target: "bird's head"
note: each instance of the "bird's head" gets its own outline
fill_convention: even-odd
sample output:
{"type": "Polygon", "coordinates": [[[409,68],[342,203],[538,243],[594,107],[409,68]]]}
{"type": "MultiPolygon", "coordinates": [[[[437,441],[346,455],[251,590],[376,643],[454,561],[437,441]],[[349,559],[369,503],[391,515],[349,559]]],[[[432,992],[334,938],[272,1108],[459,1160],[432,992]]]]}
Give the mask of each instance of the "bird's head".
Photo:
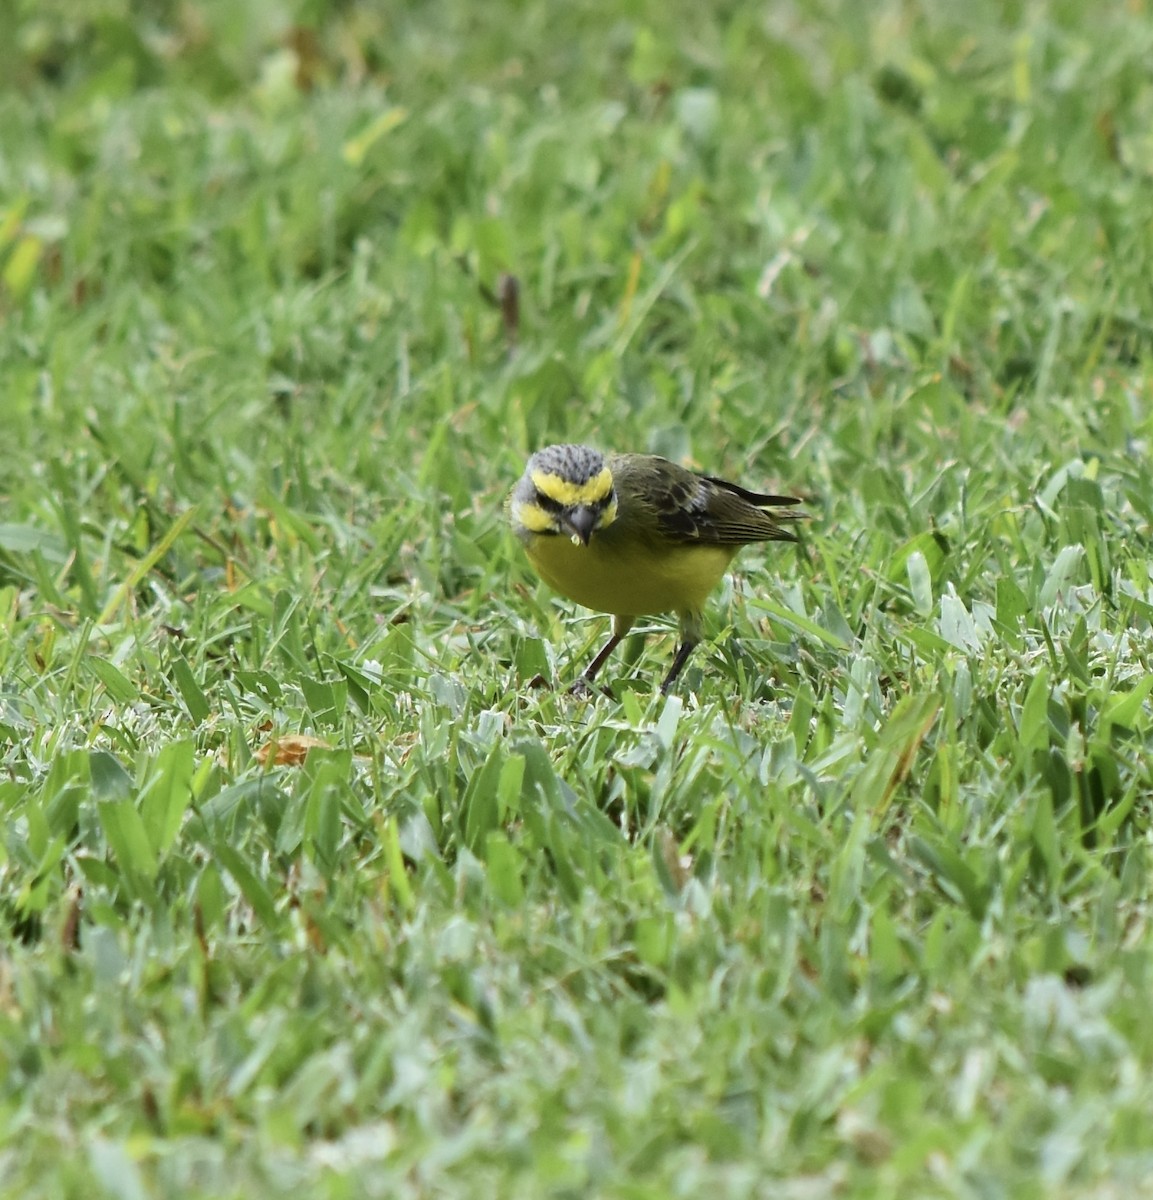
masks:
{"type": "Polygon", "coordinates": [[[510,513],[515,529],[526,534],[561,535],[569,537],[575,545],[587,546],[595,533],[611,524],[617,515],[617,498],[610,469],[600,453],[586,446],[566,444],[545,447],[530,456],[525,472],[510,497],[510,513]]]}

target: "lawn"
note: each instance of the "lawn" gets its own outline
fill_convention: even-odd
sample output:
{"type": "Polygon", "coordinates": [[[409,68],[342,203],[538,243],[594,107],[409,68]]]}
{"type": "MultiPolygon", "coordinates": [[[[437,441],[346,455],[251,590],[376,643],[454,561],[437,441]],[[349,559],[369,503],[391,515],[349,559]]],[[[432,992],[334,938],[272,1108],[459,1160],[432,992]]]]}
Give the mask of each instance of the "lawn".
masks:
{"type": "Polygon", "coordinates": [[[13,0],[0,43],[0,1191],[20,1200],[499,1197],[514,1200],[861,1197],[1100,1200],[1153,1196],[1152,880],[1153,612],[1153,11],[1128,3],[785,0],[768,3],[288,0],[13,0]],[[534,579],[501,507],[530,450],[563,439],[650,452],[806,501],[802,543],[745,551],[709,609],[706,640],[667,699],[656,690],[673,652],[674,624],[655,619],[604,672],[612,695],[567,693],[608,626],[534,579]]]}

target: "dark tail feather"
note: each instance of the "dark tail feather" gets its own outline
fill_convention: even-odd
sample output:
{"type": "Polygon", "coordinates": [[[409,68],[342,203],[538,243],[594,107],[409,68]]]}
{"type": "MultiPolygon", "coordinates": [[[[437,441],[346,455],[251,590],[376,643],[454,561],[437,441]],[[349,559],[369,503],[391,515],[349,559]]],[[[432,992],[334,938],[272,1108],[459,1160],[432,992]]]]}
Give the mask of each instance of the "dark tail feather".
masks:
{"type": "Polygon", "coordinates": [[[809,514],[802,512],[796,513],[776,513],[772,515],[776,527],[772,540],[795,542],[799,541],[798,537],[790,531],[779,524],[779,522],[798,522],[808,518],[809,514]]]}
{"type": "MultiPolygon", "coordinates": [[[[710,476],[703,476],[706,480],[736,495],[750,504],[758,508],[791,506],[802,502],[800,498],[777,495],[756,493],[742,487],[727,480],[710,476]]],[[[798,519],[794,517],[786,519],[798,519]]]]}

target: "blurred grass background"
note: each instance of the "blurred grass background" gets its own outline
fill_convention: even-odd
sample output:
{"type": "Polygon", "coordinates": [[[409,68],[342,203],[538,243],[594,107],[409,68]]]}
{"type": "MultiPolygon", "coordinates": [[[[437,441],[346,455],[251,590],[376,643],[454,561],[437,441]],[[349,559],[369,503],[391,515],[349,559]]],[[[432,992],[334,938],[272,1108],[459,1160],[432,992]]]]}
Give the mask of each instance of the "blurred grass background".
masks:
{"type": "Polygon", "coordinates": [[[14,2],[0,41],[0,916],[0,1175],[22,1196],[437,1196],[1134,1196],[1148,1179],[1147,874],[1150,715],[1149,420],[1153,18],[1144,4],[974,3],[591,4],[14,2]],[[657,452],[759,485],[803,492],[814,517],[801,550],[743,557],[710,618],[711,642],[668,703],[652,695],[671,648],[657,637],[617,666],[619,701],[581,705],[525,685],[537,673],[566,682],[604,626],[538,588],[506,533],[501,504],[530,449],[562,438],[657,452]],[[295,734],[322,740],[302,766],[262,764],[253,754],[295,734]],[[515,332],[495,301],[507,276],[520,285],[515,332]]]}

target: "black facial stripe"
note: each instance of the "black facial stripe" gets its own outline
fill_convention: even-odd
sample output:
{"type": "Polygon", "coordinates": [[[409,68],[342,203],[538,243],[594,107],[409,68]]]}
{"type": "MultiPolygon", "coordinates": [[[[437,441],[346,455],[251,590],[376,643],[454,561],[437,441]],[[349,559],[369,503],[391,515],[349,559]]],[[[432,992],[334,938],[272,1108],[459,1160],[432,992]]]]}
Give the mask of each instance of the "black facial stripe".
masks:
{"type": "MultiPolygon", "coordinates": [[[[560,502],[537,489],[534,498],[534,503],[543,510],[555,515],[562,513],[566,507],[560,502]]],[[[585,506],[600,511],[607,509],[612,501],[614,493],[610,491],[607,495],[585,506]]]]}
{"type": "Polygon", "coordinates": [[[534,501],[536,505],[545,511],[555,515],[560,513],[564,507],[556,500],[537,489],[535,493],[534,501]]]}

